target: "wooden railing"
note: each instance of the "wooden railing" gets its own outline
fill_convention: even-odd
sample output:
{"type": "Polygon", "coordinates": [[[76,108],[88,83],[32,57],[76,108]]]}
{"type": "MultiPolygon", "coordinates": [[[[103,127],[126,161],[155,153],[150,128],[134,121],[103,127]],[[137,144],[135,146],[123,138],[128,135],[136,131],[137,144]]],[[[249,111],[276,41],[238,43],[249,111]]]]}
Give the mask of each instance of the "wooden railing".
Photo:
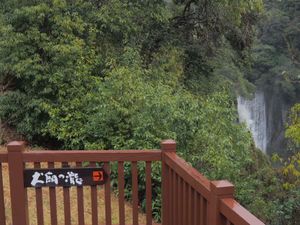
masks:
{"type": "Polygon", "coordinates": [[[17,225],[29,225],[32,218],[28,218],[28,210],[36,210],[37,224],[41,225],[46,224],[81,224],[104,224],[108,225],[115,224],[112,220],[112,212],[111,197],[110,174],[112,162],[117,163],[118,185],[118,224],[123,225],[128,222],[125,218],[125,199],[124,186],[125,182],[124,169],[124,162],[131,162],[132,194],[132,219],[129,223],[135,225],[139,225],[138,172],[137,163],[145,162],[146,212],[146,225],[153,224],[152,217],[152,192],[151,165],[153,161],[162,161],[162,225],[262,225],[263,223],[246,210],[233,199],[234,186],[227,181],[210,181],[192,167],[176,154],[176,143],[171,140],[162,141],[160,150],[84,151],[24,151],[24,144],[20,142],[13,142],[7,145],[7,152],[0,152],[0,225],[12,224],[17,225]],[[90,194],[91,221],[87,221],[84,200],[84,188],[76,187],[76,196],[70,196],[70,187],[63,187],[63,199],[58,199],[56,187],[35,188],[35,209],[28,209],[27,188],[24,187],[24,169],[30,167],[37,168],[46,167],[50,169],[60,167],[82,168],[87,163],[92,166],[102,165],[108,175],[108,179],[103,188],[104,195],[102,200],[105,206],[103,212],[98,210],[99,198],[99,187],[91,186],[89,190],[90,194]],[[5,205],[5,199],[9,196],[4,191],[2,169],[8,165],[10,181],[10,193],[12,221],[7,221],[9,211],[5,205]],[[70,202],[71,197],[77,197],[76,217],[74,223],[70,202]],[[46,190],[49,197],[49,205],[44,205],[43,197],[46,190]],[[45,211],[48,207],[50,211],[50,221],[45,221],[45,211]],[[63,203],[63,212],[57,211],[57,205],[63,203]],[[64,214],[64,221],[58,221],[58,213],[64,214]],[[99,218],[99,213],[105,214],[103,222],[99,218]]]}
{"type": "Polygon", "coordinates": [[[164,225],[235,225],[262,225],[265,224],[258,219],[234,200],[234,186],[229,182],[225,180],[221,181],[210,181],[176,154],[176,141],[168,140],[162,143],[162,177],[165,178],[162,183],[163,193],[163,217],[164,225]]]}

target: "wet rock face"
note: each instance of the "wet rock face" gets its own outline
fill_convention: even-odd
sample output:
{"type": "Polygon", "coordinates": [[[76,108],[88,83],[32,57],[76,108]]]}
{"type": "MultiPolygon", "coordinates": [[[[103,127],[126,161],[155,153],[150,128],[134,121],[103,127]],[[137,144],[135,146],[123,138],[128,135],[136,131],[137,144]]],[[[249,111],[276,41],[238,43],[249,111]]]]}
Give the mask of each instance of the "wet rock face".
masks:
{"type": "Polygon", "coordinates": [[[267,153],[270,155],[274,153],[278,153],[285,156],[285,151],[287,147],[287,141],[284,135],[288,120],[288,111],[292,104],[287,102],[287,101],[277,90],[267,89],[266,88],[265,93],[266,110],[267,118],[267,136],[268,140],[267,149],[267,153]]]}

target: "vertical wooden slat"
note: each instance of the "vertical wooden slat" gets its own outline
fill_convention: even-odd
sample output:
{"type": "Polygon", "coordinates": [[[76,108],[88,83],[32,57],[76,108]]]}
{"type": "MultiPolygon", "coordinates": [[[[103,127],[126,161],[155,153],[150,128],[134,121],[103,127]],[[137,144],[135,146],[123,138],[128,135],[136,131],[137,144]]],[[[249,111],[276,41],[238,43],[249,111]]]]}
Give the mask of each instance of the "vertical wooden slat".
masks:
{"type": "Polygon", "coordinates": [[[152,162],[148,161],[146,163],[146,215],[147,225],[152,225],[152,190],[151,173],[151,163],[152,162]]]}
{"type": "MultiPolygon", "coordinates": [[[[98,225],[98,213],[97,196],[97,186],[91,186],[91,200],[92,216],[92,225],[98,225]]],[[[95,162],[91,162],[90,164],[92,167],[96,166],[96,163],[95,162]]]]}
{"type": "Polygon", "coordinates": [[[0,225],[6,225],[5,210],[4,199],[4,195],[3,180],[2,169],[2,165],[0,162],[0,225]]]}
{"type": "MultiPolygon", "coordinates": [[[[51,225],[55,225],[59,224],[57,222],[57,215],[56,198],[56,194],[55,187],[49,187],[49,191],[50,205],[50,213],[51,221],[51,225]]],[[[48,162],[48,168],[54,168],[54,162],[48,162]]]]}
{"type": "Polygon", "coordinates": [[[133,225],[138,225],[138,179],[137,162],[135,161],[133,162],[132,163],[132,203],[133,211],[132,209],[133,217],[133,225]]]}
{"type": "Polygon", "coordinates": [[[162,223],[166,225],[170,225],[169,212],[169,204],[170,206],[169,199],[169,193],[168,189],[169,185],[169,168],[165,162],[163,160],[162,163],[162,201],[162,219],[163,219],[162,223]]]}
{"type": "Polygon", "coordinates": [[[183,206],[182,204],[183,210],[183,224],[187,224],[187,196],[186,192],[187,193],[186,183],[183,179],[183,206]]]}
{"type": "Polygon", "coordinates": [[[172,210],[173,224],[177,223],[178,219],[177,214],[176,210],[177,212],[177,194],[176,196],[177,190],[176,186],[177,181],[176,176],[177,178],[177,175],[175,171],[173,171],[172,176],[172,186],[170,187],[172,190],[172,202],[173,200],[172,206],[172,210]]]}
{"type": "Polygon", "coordinates": [[[200,208],[198,208],[197,203],[197,201],[198,195],[196,190],[194,190],[193,199],[193,221],[194,223],[192,224],[197,225],[200,223],[197,221],[197,216],[200,212],[200,208]]]}
{"type": "Polygon", "coordinates": [[[172,209],[172,181],[173,172],[171,168],[169,166],[168,168],[168,175],[169,173],[168,180],[168,185],[167,189],[168,197],[168,220],[170,225],[172,225],[173,224],[172,209]]]}
{"type": "Polygon", "coordinates": [[[200,222],[201,225],[205,225],[206,223],[204,216],[204,212],[205,214],[204,209],[204,199],[200,194],[200,210],[201,208],[200,213],[200,220],[201,224],[200,222]]]}
{"type": "MultiPolygon", "coordinates": [[[[64,215],[65,225],[71,225],[71,216],[70,199],[70,192],[69,187],[63,187],[63,193],[64,209],[64,215]]],[[[62,165],[62,167],[69,167],[68,163],[67,162],[63,162],[62,165]]]]}
{"type": "Polygon", "coordinates": [[[182,191],[182,180],[179,176],[178,178],[178,190],[177,194],[178,200],[178,205],[179,207],[177,209],[178,219],[178,223],[179,225],[183,225],[182,218],[182,211],[183,213],[182,208],[183,210],[182,205],[182,196],[183,198],[182,191]]]}
{"type": "Polygon", "coordinates": [[[207,200],[203,198],[203,203],[204,201],[203,208],[204,208],[203,211],[204,225],[208,225],[208,204],[207,200]]]}
{"type": "Polygon", "coordinates": [[[188,224],[192,224],[192,188],[188,183],[188,188],[187,192],[188,198],[187,196],[188,203],[187,212],[188,216],[187,214],[188,220],[188,224]]]}
{"type": "MultiPolygon", "coordinates": [[[[82,187],[77,187],[77,203],[78,219],[78,223],[79,225],[83,225],[85,224],[84,215],[84,198],[83,187],[81,186],[82,187]]],[[[80,168],[82,167],[82,163],[80,162],[76,162],[76,167],[80,168]]]]}
{"type": "Polygon", "coordinates": [[[197,194],[196,202],[197,212],[197,225],[203,225],[201,221],[201,213],[202,211],[200,202],[201,200],[201,196],[198,192],[197,194]]]}
{"type": "MultiPolygon", "coordinates": [[[[37,221],[38,225],[43,225],[44,223],[44,218],[43,207],[43,203],[42,188],[35,188],[36,201],[36,205],[37,221]]],[[[34,168],[38,169],[42,167],[41,166],[39,162],[35,162],[34,164],[34,168]]]]}
{"type": "Polygon", "coordinates": [[[112,224],[111,213],[111,198],[110,175],[110,166],[109,162],[107,162],[104,164],[104,168],[108,176],[107,181],[105,184],[105,213],[106,225],[110,225],[112,224]]]}
{"type": "Polygon", "coordinates": [[[119,200],[119,221],[120,225],[125,225],[125,213],[124,196],[124,166],[123,162],[118,162],[118,182],[119,200]]]}

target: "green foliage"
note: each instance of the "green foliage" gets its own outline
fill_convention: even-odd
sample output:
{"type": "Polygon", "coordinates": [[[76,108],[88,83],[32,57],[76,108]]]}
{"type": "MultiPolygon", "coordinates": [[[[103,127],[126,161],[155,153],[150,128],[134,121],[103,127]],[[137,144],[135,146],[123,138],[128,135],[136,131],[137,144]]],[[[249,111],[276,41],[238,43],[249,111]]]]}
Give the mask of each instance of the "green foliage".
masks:
{"type": "Polygon", "coordinates": [[[154,4],[150,2],[132,3],[121,1],[110,1],[101,7],[96,3],[78,0],[73,2],[59,1],[40,1],[22,4],[17,8],[12,7],[1,17],[0,42],[0,80],[4,90],[0,100],[2,106],[0,111],[3,119],[11,126],[16,128],[18,132],[25,134],[29,140],[36,140],[42,137],[50,137],[65,142],[65,147],[78,148],[84,147],[82,142],[83,134],[82,128],[87,121],[87,117],[91,112],[94,101],[94,95],[102,78],[113,68],[125,46],[135,44],[139,49],[146,40],[152,26],[164,24],[169,16],[162,4],[158,2],[154,4]],[[139,15],[145,15],[147,20],[142,20],[139,15]]]}
{"type": "Polygon", "coordinates": [[[296,104],[292,109],[290,114],[291,122],[286,131],[286,137],[290,138],[298,147],[300,144],[300,104],[296,104]]]}

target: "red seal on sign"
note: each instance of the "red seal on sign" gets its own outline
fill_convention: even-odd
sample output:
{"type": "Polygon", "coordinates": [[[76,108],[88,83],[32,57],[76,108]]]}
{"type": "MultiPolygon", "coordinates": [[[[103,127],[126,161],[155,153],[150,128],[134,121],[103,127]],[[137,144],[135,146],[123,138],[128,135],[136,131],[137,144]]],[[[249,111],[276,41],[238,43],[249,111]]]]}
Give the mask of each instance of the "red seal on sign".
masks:
{"type": "Polygon", "coordinates": [[[93,181],[95,182],[99,182],[104,180],[104,176],[103,171],[93,171],[93,181]]]}

